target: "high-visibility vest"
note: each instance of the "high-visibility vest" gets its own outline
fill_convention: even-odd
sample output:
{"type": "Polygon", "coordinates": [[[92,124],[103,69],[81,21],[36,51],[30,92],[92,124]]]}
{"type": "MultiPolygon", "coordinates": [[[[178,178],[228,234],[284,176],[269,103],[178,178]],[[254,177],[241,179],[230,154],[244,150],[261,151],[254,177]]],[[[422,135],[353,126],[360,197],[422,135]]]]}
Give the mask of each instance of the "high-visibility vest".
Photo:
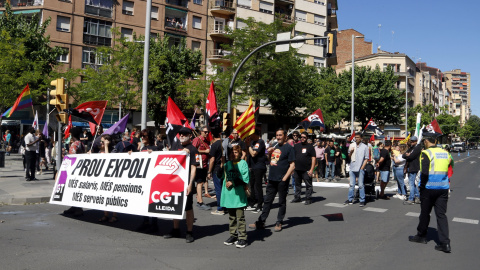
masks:
{"type": "MultiPolygon", "coordinates": [[[[422,172],[422,163],[421,161],[424,157],[424,155],[429,158],[430,161],[428,177],[428,181],[425,185],[426,189],[449,189],[448,169],[451,159],[448,152],[440,148],[434,147],[422,151],[420,159],[420,168],[422,172]]],[[[420,184],[423,186],[423,183],[420,184]]]]}

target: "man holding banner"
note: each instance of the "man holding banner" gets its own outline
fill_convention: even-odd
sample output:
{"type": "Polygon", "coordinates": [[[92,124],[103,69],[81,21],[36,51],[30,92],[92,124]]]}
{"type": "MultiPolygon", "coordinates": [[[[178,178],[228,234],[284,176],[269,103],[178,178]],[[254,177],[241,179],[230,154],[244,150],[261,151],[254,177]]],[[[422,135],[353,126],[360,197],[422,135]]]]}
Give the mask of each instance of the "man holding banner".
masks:
{"type": "MultiPolygon", "coordinates": [[[[200,157],[197,149],[192,145],[191,140],[191,136],[192,132],[190,128],[182,127],[179,131],[179,139],[181,144],[174,144],[172,147],[172,151],[180,151],[182,150],[190,154],[190,175],[188,183],[187,194],[187,199],[185,208],[186,216],[187,231],[186,236],[186,242],[190,243],[194,241],[193,232],[194,215],[193,208],[193,197],[195,193],[195,185],[194,185],[196,173],[196,168],[199,164],[200,157]]],[[[179,230],[180,221],[177,219],[173,219],[173,228],[170,233],[163,236],[166,239],[177,237],[176,238],[180,237],[180,228],[179,230]]]]}

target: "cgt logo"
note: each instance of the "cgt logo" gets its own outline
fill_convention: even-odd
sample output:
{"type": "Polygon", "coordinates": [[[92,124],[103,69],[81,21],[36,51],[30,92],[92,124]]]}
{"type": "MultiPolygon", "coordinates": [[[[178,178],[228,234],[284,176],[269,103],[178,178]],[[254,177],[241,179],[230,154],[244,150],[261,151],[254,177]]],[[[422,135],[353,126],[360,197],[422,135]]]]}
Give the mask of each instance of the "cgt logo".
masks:
{"type": "Polygon", "coordinates": [[[165,204],[169,204],[171,201],[173,196],[174,201],[173,204],[178,205],[179,199],[179,197],[183,194],[179,192],[171,192],[173,193],[168,192],[164,192],[160,193],[160,191],[154,191],[151,196],[151,199],[153,203],[157,203],[161,202],[165,204]]]}

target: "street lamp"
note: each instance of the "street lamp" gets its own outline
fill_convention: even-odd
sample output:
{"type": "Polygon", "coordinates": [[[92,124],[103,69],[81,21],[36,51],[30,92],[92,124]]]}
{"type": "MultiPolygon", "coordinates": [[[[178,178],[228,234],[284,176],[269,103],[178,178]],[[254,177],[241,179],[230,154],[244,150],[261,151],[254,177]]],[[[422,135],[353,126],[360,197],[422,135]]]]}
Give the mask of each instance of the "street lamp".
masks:
{"type": "Polygon", "coordinates": [[[355,66],[354,59],[354,44],[355,38],[364,38],[364,36],[358,36],[352,35],[352,81],[351,100],[351,131],[353,135],[354,129],[354,70],[355,66]]]}
{"type": "Polygon", "coordinates": [[[152,0],[147,0],[146,11],[145,39],[144,48],[144,63],[143,74],[142,97],[142,101],[141,124],[141,130],[146,129],[147,113],[147,96],[148,84],[149,62],[149,53],[150,41],[151,19],[151,12],[152,0]]]}

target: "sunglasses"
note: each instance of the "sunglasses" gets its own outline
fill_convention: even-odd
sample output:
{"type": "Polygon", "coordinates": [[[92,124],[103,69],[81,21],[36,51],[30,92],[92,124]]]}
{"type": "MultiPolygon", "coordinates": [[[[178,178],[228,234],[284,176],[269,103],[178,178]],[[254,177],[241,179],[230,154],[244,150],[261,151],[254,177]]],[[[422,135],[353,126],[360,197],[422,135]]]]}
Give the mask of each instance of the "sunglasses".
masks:
{"type": "Polygon", "coordinates": [[[306,139],[308,137],[302,136],[301,137],[302,139],[306,139]]]}

